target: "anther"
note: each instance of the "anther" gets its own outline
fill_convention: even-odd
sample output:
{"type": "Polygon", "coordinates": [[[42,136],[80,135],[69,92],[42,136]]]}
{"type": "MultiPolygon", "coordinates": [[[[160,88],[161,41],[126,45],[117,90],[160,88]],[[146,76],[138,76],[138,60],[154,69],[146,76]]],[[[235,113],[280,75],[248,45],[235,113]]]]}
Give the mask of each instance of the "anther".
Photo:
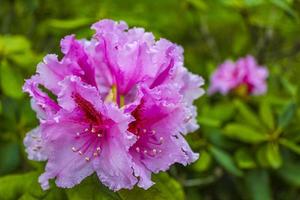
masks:
{"type": "Polygon", "coordinates": [[[155,135],[156,133],[156,131],[154,130],[152,130],[152,134],[155,135]]]}
{"type": "Polygon", "coordinates": [[[85,157],[86,162],[87,161],[90,161],[90,158],[89,157],[85,157]]]}
{"type": "Polygon", "coordinates": [[[82,151],[77,152],[80,154],[78,155],[82,155],[83,154],[82,151]]]}
{"type": "Polygon", "coordinates": [[[76,152],[76,148],[74,147],[72,147],[72,151],[75,152],[76,152]]]}
{"type": "Polygon", "coordinates": [[[92,133],[95,133],[96,131],[97,130],[93,127],[91,130],[92,133]]]}
{"type": "Polygon", "coordinates": [[[79,136],[80,136],[80,132],[77,132],[76,135],[79,136]]]}
{"type": "Polygon", "coordinates": [[[147,154],[149,152],[146,150],[144,150],[144,154],[147,154]]]}
{"type": "Polygon", "coordinates": [[[162,137],[159,138],[160,143],[163,143],[164,138],[162,137]]]}
{"type": "Polygon", "coordinates": [[[98,155],[97,151],[96,153],[95,151],[93,154],[94,157],[97,157],[98,155]]]}
{"type": "Polygon", "coordinates": [[[102,137],[102,134],[97,134],[97,137],[102,137]]]}
{"type": "Polygon", "coordinates": [[[146,133],[148,131],[145,129],[143,129],[143,132],[146,133]]]}
{"type": "Polygon", "coordinates": [[[157,150],[156,149],[152,149],[153,154],[156,154],[157,152],[157,150]]]}
{"type": "Polygon", "coordinates": [[[102,148],[98,147],[95,149],[99,152],[102,150],[100,149],[102,148]]]}
{"type": "Polygon", "coordinates": [[[86,131],[86,132],[90,130],[87,128],[86,127],[84,131],[86,131]]]}
{"type": "Polygon", "coordinates": [[[136,147],[136,151],[139,152],[140,152],[140,148],[138,147],[136,147]]]}

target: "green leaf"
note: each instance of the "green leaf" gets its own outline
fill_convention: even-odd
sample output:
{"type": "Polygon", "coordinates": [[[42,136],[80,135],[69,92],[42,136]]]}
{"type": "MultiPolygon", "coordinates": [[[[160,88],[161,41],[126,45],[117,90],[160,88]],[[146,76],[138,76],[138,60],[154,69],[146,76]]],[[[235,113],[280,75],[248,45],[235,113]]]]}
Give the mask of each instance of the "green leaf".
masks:
{"type": "Polygon", "coordinates": [[[252,126],[260,128],[261,126],[260,122],[258,118],[252,110],[245,104],[241,101],[239,100],[237,100],[234,102],[236,107],[241,115],[245,120],[246,123],[252,126]]]}
{"type": "Polygon", "coordinates": [[[262,167],[269,167],[270,165],[268,161],[267,154],[266,155],[267,150],[267,146],[265,145],[262,146],[257,150],[256,155],[257,159],[259,163],[262,167]]]}
{"type": "Polygon", "coordinates": [[[222,122],[216,119],[210,118],[203,116],[205,117],[200,116],[198,119],[199,124],[206,126],[215,127],[220,127],[221,123],[222,122]]]}
{"type": "Polygon", "coordinates": [[[31,173],[16,175],[11,175],[0,178],[0,199],[2,200],[6,200],[17,199],[26,193],[33,191],[34,191],[34,194],[40,194],[43,192],[38,184],[38,174],[35,172],[29,172],[31,173]]]}
{"type": "Polygon", "coordinates": [[[243,174],[243,172],[239,169],[236,166],[233,160],[229,154],[222,150],[217,148],[218,147],[210,146],[209,150],[220,165],[224,167],[227,171],[237,176],[242,176],[243,174]]]}
{"type": "Polygon", "coordinates": [[[296,110],[296,104],[292,102],[290,103],[285,107],[280,115],[278,120],[279,128],[283,129],[287,127],[292,120],[296,110]]]}
{"type": "Polygon", "coordinates": [[[5,174],[11,172],[17,168],[19,166],[20,162],[20,157],[19,148],[17,143],[0,143],[0,158],[1,162],[0,169],[0,175],[3,174],[5,174]]]}
{"type": "Polygon", "coordinates": [[[192,165],[195,170],[201,172],[208,170],[211,164],[212,158],[210,154],[207,151],[203,150],[205,151],[201,151],[201,154],[199,159],[192,165]]]}
{"type": "Polygon", "coordinates": [[[299,146],[293,142],[288,140],[284,138],[283,138],[279,140],[279,143],[287,148],[300,155],[300,146],[299,146]]]}
{"type": "Polygon", "coordinates": [[[157,175],[155,175],[153,179],[155,183],[152,187],[147,190],[142,189],[137,187],[132,190],[122,190],[118,192],[122,200],[131,200],[135,199],[150,200],[184,200],[184,193],[182,188],[178,182],[171,178],[165,173],[161,173],[157,175]]]}
{"type": "Polygon", "coordinates": [[[289,4],[287,0],[270,0],[270,2],[274,4],[276,6],[284,11],[289,15],[294,18],[297,19],[297,15],[296,13],[289,4]]]}
{"type": "Polygon", "coordinates": [[[6,56],[10,56],[11,54],[22,53],[23,53],[29,50],[30,48],[30,44],[28,40],[25,37],[16,35],[14,36],[0,36],[0,55],[3,54],[6,56]]]}
{"type": "Polygon", "coordinates": [[[233,124],[229,124],[225,127],[224,132],[225,135],[231,138],[237,139],[244,142],[251,143],[259,143],[267,140],[268,136],[259,132],[258,132],[247,126],[241,124],[231,123],[233,124]]]}
{"type": "Polygon", "coordinates": [[[18,200],[38,200],[38,199],[27,193],[26,193],[22,195],[18,200]]]}
{"type": "Polygon", "coordinates": [[[250,195],[251,195],[251,199],[256,200],[270,200],[272,199],[270,185],[269,176],[267,172],[263,170],[251,170],[251,171],[247,173],[245,177],[246,185],[250,195]]]}
{"type": "Polygon", "coordinates": [[[269,103],[265,100],[263,101],[262,101],[260,105],[260,109],[259,111],[260,117],[267,127],[271,130],[273,130],[275,128],[275,124],[273,114],[269,103]]]}
{"type": "Polygon", "coordinates": [[[282,165],[282,161],[279,145],[274,143],[268,143],[267,146],[266,156],[271,167],[275,169],[277,169],[282,165]]]}
{"type": "Polygon", "coordinates": [[[22,89],[23,82],[21,74],[17,71],[11,66],[10,67],[6,61],[2,61],[0,65],[0,74],[1,88],[4,94],[10,97],[16,98],[20,98],[23,96],[22,89]]]}
{"type": "Polygon", "coordinates": [[[70,189],[67,189],[66,192],[69,199],[76,200],[88,199],[95,200],[116,200],[120,199],[117,194],[114,193],[101,184],[98,179],[97,176],[92,176],[85,179],[78,185],[70,189]]]}
{"type": "Polygon", "coordinates": [[[286,161],[285,161],[283,166],[277,171],[280,176],[281,177],[286,181],[291,184],[295,186],[300,187],[300,163],[293,163],[286,161]]]}
{"type": "Polygon", "coordinates": [[[256,166],[256,164],[254,160],[249,151],[246,150],[248,149],[243,148],[236,151],[235,155],[235,159],[237,164],[239,168],[245,169],[249,169],[257,167],[256,166]]]}
{"type": "Polygon", "coordinates": [[[74,29],[79,28],[86,25],[89,25],[93,20],[89,18],[79,18],[77,19],[64,19],[66,20],[58,19],[51,19],[48,21],[48,25],[52,28],[57,29],[74,29]]]}
{"type": "Polygon", "coordinates": [[[205,2],[202,0],[187,0],[187,2],[194,6],[196,9],[201,10],[206,10],[207,6],[205,2]]]}

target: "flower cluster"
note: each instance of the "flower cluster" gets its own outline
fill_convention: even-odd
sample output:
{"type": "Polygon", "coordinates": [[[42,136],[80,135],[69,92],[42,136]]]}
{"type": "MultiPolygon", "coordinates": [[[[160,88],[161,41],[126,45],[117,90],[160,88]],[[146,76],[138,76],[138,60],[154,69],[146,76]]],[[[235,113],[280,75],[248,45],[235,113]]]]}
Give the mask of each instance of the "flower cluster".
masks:
{"type": "Polygon", "coordinates": [[[29,159],[47,162],[44,173],[38,178],[43,189],[49,189],[49,179],[55,179],[56,185],[60,187],[69,188],[79,183],[86,177],[96,172],[101,182],[114,191],[124,188],[130,189],[135,185],[147,189],[152,185],[151,174],[166,170],[174,163],[188,164],[198,159],[198,154],[193,152],[185,140],[183,135],[196,130],[198,126],[196,122],[196,107],[192,105],[194,100],[201,96],[204,92],[201,88],[204,82],[202,78],[187,71],[183,64],[183,48],[164,39],[155,40],[153,35],[141,28],[128,29],[126,23],[109,20],[102,20],[92,25],[92,29],[96,32],[90,40],[76,39],[74,35],[67,36],[61,40],[62,60],[55,55],[47,55],[37,67],[37,73],[25,82],[23,90],[30,94],[32,107],[36,112],[40,122],[39,126],[26,135],[24,142],[29,159]]]}
{"type": "Polygon", "coordinates": [[[241,58],[234,63],[234,62],[228,60],[221,64],[211,77],[211,85],[209,89],[209,93],[212,94],[218,92],[224,95],[231,91],[231,90],[236,89],[240,87],[246,87],[247,94],[258,95],[264,94],[266,92],[267,88],[266,80],[268,76],[268,70],[264,67],[258,66],[258,65],[254,57],[250,56],[246,56],[245,58],[241,58]]]}

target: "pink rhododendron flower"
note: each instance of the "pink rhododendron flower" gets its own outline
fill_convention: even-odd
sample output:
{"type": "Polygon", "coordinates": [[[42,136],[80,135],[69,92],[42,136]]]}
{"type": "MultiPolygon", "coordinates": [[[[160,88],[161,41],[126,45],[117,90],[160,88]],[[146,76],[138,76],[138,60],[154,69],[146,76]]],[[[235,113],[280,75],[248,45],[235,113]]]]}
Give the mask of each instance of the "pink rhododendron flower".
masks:
{"type": "Polygon", "coordinates": [[[47,55],[37,68],[37,73],[25,82],[23,89],[30,94],[32,107],[36,112],[40,122],[39,126],[26,135],[24,142],[29,159],[40,161],[47,161],[45,172],[40,176],[39,181],[44,189],[49,188],[49,179],[56,179],[56,186],[68,188],[80,183],[84,178],[95,172],[103,184],[115,191],[124,188],[132,188],[135,184],[146,189],[152,185],[151,174],[167,170],[173,163],[180,163],[186,165],[196,160],[199,156],[191,150],[183,135],[197,129],[196,117],[197,113],[193,101],[198,98],[205,92],[200,88],[203,84],[202,78],[187,71],[183,64],[183,49],[175,44],[163,39],[156,41],[151,33],[147,33],[141,28],[128,29],[126,23],[122,22],[118,23],[111,20],[103,20],[96,23],[91,27],[97,31],[91,40],[77,40],[74,35],[66,36],[61,42],[61,48],[64,55],[60,61],[56,55],[47,55]]]}
{"type": "Polygon", "coordinates": [[[260,95],[266,93],[267,87],[266,80],[268,76],[268,72],[267,68],[259,66],[256,61],[254,57],[250,56],[246,56],[245,58],[241,58],[235,62],[230,61],[226,61],[218,67],[211,77],[211,85],[209,89],[209,93],[212,94],[218,92],[222,94],[226,94],[232,90],[237,88],[240,86],[246,86],[248,94],[256,95],[260,95]]]}

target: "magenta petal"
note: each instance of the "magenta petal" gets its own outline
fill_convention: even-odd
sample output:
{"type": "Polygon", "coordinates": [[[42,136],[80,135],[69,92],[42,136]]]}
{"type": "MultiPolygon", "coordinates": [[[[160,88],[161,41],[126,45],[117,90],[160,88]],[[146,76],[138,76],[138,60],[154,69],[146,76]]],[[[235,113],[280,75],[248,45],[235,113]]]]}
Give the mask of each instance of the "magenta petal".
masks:
{"type": "Polygon", "coordinates": [[[230,61],[227,61],[220,65],[216,71],[215,71],[211,77],[211,85],[209,89],[209,94],[212,94],[216,92],[220,92],[222,94],[226,94],[230,91],[242,85],[247,87],[249,94],[256,95],[260,95],[266,93],[267,87],[266,80],[268,76],[268,72],[267,68],[262,67],[258,65],[254,57],[252,56],[248,56],[239,59],[234,63],[230,61]]]}
{"type": "Polygon", "coordinates": [[[77,64],[68,60],[66,60],[58,61],[57,56],[52,54],[51,55],[47,55],[44,59],[44,61],[38,64],[37,68],[37,72],[38,72],[42,81],[41,84],[51,91],[55,94],[59,93],[60,89],[59,85],[57,83],[62,80],[63,80],[65,76],[72,75],[72,74],[77,75],[83,74],[77,64]]]}
{"type": "Polygon", "coordinates": [[[24,92],[28,92],[32,99],[31,101],[32,107],[37,113],[40,118],[45,119],[49,116],[51,116],[55,114],[60,108],[61,107],[44,92],[38,87],[41,83],[41,77],[37,75],[33,75],[30,79],[26,80],[25,85],[24,83],[23,90],[24,92]]]}
{"type": "Polygon", "coordinates": [[[152,183],[149,180],[149,170],[156,173],[160,171],[166,171],[173,163],[180,163],[185,165],[194,161],[198,158],[197,154],[193,153],[180,133],[181,127],[185,119],[184,101],[178,92],[178,88],[171,85],[161,85],[151,90],[146,88],[142,89],[144,95],[140,102],[140,103],[132,113],[136,120],[129,125],[129,130],[138,136],[138,141],[130,148],[130,152],[133,157],[135,162],[136,174],[143,176],[139,184],[146,188],[152,183]]]}
{"type": "Polygon", "coordinates": [[[39,161],[43,161],[47,160],[47,156],[45,147],[44,142],[41,137],[41,134],[39,126],[26,134],[26,136],[24,139],[24,145],[26,149],[25,150],[28,155],[28,159],[33,160],[39,161]]]}
{"type": "MultiPolygon", "coordinates": [[[[86,177],[93,173],[93,168],[91,164],[85,160],[85,155],[80,155],[72,150],[75,147],[81,146],[83,141],[76,140],[76,133],[84,128],[82,125],[62,120],[59,123],[52,122],[42,125],[43,138],[47,147],[48,161],[46,166],[45,171],[40,177],[39,181],[44,189],[49,189],[48,179],[56,178],[56,184],[60,187],[69,188],[79,183],[86,177]]],[[[88,152],[84,153],[88,155],[88,152]]]]}
{"type": "Polygon", "coordinates": [[[94,167],[102,183],[109,187],[112,190],[116,191],[125,188],[130,189],[136,184],[137,180],[133,173],[133,166],[132,159],[128,152],[128,151],[125,147],[125,141],[117,136],[121,133],[116,129],[112,129],[108,138],[109,142],[107,142],[102,145],[102,149],[103,149],[99,158],[94,161],[94,167]]]}

